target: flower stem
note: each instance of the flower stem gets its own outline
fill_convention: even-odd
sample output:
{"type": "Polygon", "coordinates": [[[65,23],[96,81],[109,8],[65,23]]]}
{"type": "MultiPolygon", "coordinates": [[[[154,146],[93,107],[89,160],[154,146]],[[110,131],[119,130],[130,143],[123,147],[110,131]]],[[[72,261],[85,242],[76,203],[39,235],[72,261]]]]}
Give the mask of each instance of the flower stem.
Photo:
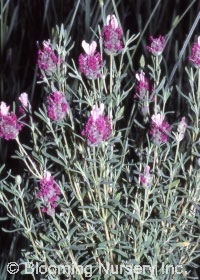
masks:
{"type": "Polygon", "coordinates": [[[112,101],[113,94],[112,96],[113,84],[113,72],[112,74],[113,70],[113,56],[111,53],[110,58],[110,94],[111,98],[110,107],[110,119],[112,122],[112,106],[113,106],[112,102],[113,100],[112,101]]]}

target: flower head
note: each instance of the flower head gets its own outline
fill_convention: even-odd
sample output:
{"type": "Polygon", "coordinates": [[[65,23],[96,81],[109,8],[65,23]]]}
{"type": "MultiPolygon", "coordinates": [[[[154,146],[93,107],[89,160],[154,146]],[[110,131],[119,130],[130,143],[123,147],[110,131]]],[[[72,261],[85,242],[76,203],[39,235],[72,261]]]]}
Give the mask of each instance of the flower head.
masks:
{"type": "Polygon", "coordinates": [[[65,117],[67,110],[68,106],[64,93],[57,91],[55,92],[54,92],[47,97],[48,107],[48,116],[50,119],[58,121],[63,119],[65,117]]]}
{"type": "Polygon", "coordinates": [[[152,126],[150,132],[150,133],[152,136],[153,140],[155,144],[159,145],[162,143],[166,143],[168,139],[168,136],[171,130],[170,125],[169,126],[168,122],[164,122],[164,118],[165,118],[164,114],[157,114],[152,116],[152,126]]]}
{"type": "Polygon", "coordinates": [[[150,89],[149,81],[148,80],[145,76],[145,74],[142,70],[141,72],[136,74],[136,78],[138,82],[136,87],[136,91],[134,97],[135,98],[143,99],[145,97],[145,93],[149,93],[150,89]]]}
{"type": "Polygon", "coordinates": [[[9,113],[10,106],[7,106],[5,102],[1,102],[0,107],[0,138],[2,138],[6,140],[15,139],[22,128],[23,125],[19,123],[17,117],[13,112],[9,113]]]}
{"type": "Polygon", "coordinates": [[[144,173],[143,175],[139,175],[139,180],[140,184],[144,185],[142,186],[146,188],[147,188],[151,187],[152,183],[153,177],[150,173],[150,166],[147,165],[144,169],[144,173]]]}
{"type": "Polygon", "coordinates": [[[91,114],[85,127],[85,129],[83,129],[81,134],[87,138],[88,144],[88,145],[93,146],[97,145],[108,139],[111,133],[111,125],[110,121],[108,117],[103,115],[104,106],[105,105],[101,104],[99,109],[97,106],[93,106],[93,108],[91,112],[91,114]]]}
{"type": "MultiPolygon", "coordinates": [[[[48,75],[52,75],[52,73],[56,72],[57,65],[59,61],[58,57],[57,57],[52,48],[50,45],[50,40],[46,41],[43,41],[43,48],[38,50],[38,56],[37,63],[39,68],[44,71],[48,75]]],[[[60,64],[63,62],[61,58],[60,59],[60,64]]]]}
{"type": "Polygon", "coordinates": [[[192,49],[192,54],[189,58],[189,59],[197,69],[198,68],[200,67],[200,37],[199,35],[197,42],[198,43],[194,43],[192,49]]]}
{"type": "Polygon", "coordinates": [[[56,206],[57,206],[56,202],[59,198],[60,192],[60,190],[56,182],[55,181],[53,176],[51,176],[51,173],[45,170],[43,178],[40,181],[40,190],[37,194],[37,196],[43,198],[45,206],[45,207],[42,208],[42,212],[46,213],[49,215],[54,215],[56,206]]]}
{"type": "Polygon", "coordinates": [[[137,79],[136,89],[133,97],[135,98],[133,99],[138,99],[139,103],[138,101],[139,108],[144,117],[145,116],[149,113],[149,105],[154,99],[152,92],[152,88],[148,78],[146,77],[144,72],[142,70],[141,72],[136,74],[136,81],[137,79]]]}
{"type": "Polygon", "coordinates": [[[90,44],[86,43],[86,41],[82,41],[82,46],[85,52],[85,54],[80,54],[79,59],[79,65],[81,73],[82,73],[89,79],[95,79],[100,77],[101,76],[100,72],[102,67],[102,61],[101,56],[99,52],[96,52],[97,43],[94,41],[90,44]]]}
{"type": "Polygon", "coordinates": [[[153,38],[151,35],[150,38],[149,38],[151,42],[150,46],[148,46],[146,47],[149,52],[155,56],[157,56],[161,55],[164,49],[165,45],[165,38],[161,35],[160,34],[157,38],[153,38]]]}
{"type": "Polygon", "coordinates": [[[178,134],[178,141],[182,141],[184,137],[187,126],[187,124],[185,120],[185,116],[184,118],[183,116],[178,126],[178,130],[177,128],[178,134]]]}
{"type": "Polygon", "coordinates": [[[118,24],[117,20],[115,16],[116,15],[108,15],[107,18],[106,22],[107,24],[108,25],[104,26],[102,34],[105,50],[107,54],[116,54],[123,48],[122,37],[122,31],[118,24]]]}

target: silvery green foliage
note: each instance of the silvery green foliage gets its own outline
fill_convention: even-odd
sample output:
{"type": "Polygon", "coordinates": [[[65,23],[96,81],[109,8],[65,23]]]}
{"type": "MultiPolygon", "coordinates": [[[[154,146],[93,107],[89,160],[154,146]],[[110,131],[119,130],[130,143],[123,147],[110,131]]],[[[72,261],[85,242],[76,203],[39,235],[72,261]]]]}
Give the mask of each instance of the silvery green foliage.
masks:
{"type": "MultiPolygon", "coordinates": [[[[70,53],[73,47],[82,48],[71,41],[69,32],[62,27],[57,29],[57,36],[52,44],[52,48],[64,62],[57,64],[56,72],[47,77],[43,70],[41,82],[47,94],[56,91],[64,92],[69,106],[66,118],[62,121],[51,121],[47,115],[47,109],[45,101],[37,111],[29,113],[30,120],[24,123],[28,128],[33,140],[23,145],[17,137],[18,148],[15,158],[24,162],[24,169],[15,179],[11,172],[1,182],[0,202],[7,210],[7,215],[13,222],[13,228],[25,236],[30,242],[29,251],[22,251],[21,263],[28,262],[38,263],[47,267],[51,265],[63,265],[73,267],[77,273],[71,276],[49,273],[42,275],[33,274],[33,279],[77,279],[87,279],[87,275],[82,274],[81,267],[92,266],[92,279],[188,279],[189,270],[197,266],[195,262],[199,255],[200,168],[198,162],[199,156],[200,72],[188,66],[186,69],[190,91],[185,92],[184,88],[176,87],[166,88],[167,79],[161,72],[162,56],[152,57],[152,61],[146,68],[153,84],[154,102],[144,116],[139,112],[137,102],[133,98],[135,78],[128,68],[132,65],[130,58],[139,35],[130,35],[124,31],[124,47],[121,53],[116,56],[104,54],[101,33],[102,23],[95,35],[104,63],[100,78],[93,80],[87,80],[80,74],[77,61],[71,60],[70,53]],[[180,141],[177,130],[181,115],[178,121],[171,122],[172,129],[167,142],[160,145],[154,144],[149,133],[153,113],[164,114],[173,120],[173,112],[166,111],[172,90],[181,95],[187,106],[186,118],[188,126],[184,138],[180,141]],[[97,146],[89,147],[81,132],[89,116],[93,104],[103,104],[112,124],[112,132],[109,139],[97,146]],[[38,198],[39,184],[45,170],[50,171],[59,186],[61,194],[54,215],[43,214],[41,210],[41,199],[38,198]],[[148,188],[140,180],[145,170],[148,170],[148,188]],[[173,268],[166,273],[167,264],[179,268],[178,273],[172,274],[173,268]],[[147,269],[137,273],[145,264],[157,269],[151,271],[147,269]],[[129,113],[127,100],[133,102],[129,113]],[[117,265],[124,268],[117,271],[117,265]],[[110,269],[105,268],[110,264],[110,269]]],[[[143,68],[145,63],[143,58],[143,68]]]]}

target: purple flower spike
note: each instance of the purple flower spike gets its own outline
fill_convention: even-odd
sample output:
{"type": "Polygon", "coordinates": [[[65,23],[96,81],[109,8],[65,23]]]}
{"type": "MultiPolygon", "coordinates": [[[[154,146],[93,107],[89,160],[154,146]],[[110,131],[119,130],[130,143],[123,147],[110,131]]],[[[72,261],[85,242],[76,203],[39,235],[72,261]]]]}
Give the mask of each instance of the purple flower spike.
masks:
{"type": "Polygon", "coordinates": [[[65,117],[67,110],[68,106],[64,93],[62,93],[58,91],[55,92],[51,94],[47,97],[48,103],[48,116],[50,119],[58,121],[63,119],[65,117]]]}
{"type": "MultiPolygon", "coordinates": [[[[52,75],[52,73],[56,72],[58,61],[59,63],[59,59],[58,58],[52,49],[50,45],[50,40],[46,41],[43,41],[43,48],[38,50],[38,58],[37,63],[39,68],[44,71],[48,75],[52,75]]],[[[60,65],[63,61],[60,57],[60,65]]]]}
{"type": "Polygon", "coordinates": [[[197,42],[198,43],[194,43],[192,49],[192,54],[189,58],[189,62],[190,60],[196,68],[199,68],[200,66],[200,37],[199,35],[197,42]]]}
{"type": "Polygon", "coordinates": [[[101,72],[102,65],[102,61],[101,56],[99,52],[96,52],[96,49],[97,45],[95,41],[93,41],[90,45],[84,41],[82,42],[82,46],[85,52],[85,54],[80,54],[79,58],[79,62],[80,72],[84,74],[88,79],[96,79],[100,77],[101,75],[100,70],[101,72]]]}
{"type": "Polygon", "coordinates": [[[135,98],[144,99],[146,93],[149,93],[150,89],[149,82],[147,78],[146,79],[145,74],[142,70],[141,73],[137,73],[136,76],[136,80],[137,78],[138,83],[136,87],[136,91],[134,97],[135,98]]]}
{"type": "Polygon", "coordinates": [[[0,107],[0,138],[2,138],[6,140],[15,139],[18,135],[19,131],[22,129],[23,125],[19,123],[17,117],[13,112],[9,113],[10,106],[7,106],[5,102],[1,102],[0,107]]]}
{"type": "Polygon", "coordinates": [[[164,49],[165,45],[165,38],[161,35],[160,34],[157,38],[153,38],[151,35],[150,38],[149,38],[151,42],[150,46],[145,47],[147,48],[147,49],[152,55],[157,56],[161,55],[164,49]]]}
{"type": "Polygon", "coordinates": [[[160,145],[162,143],[166,143],[168,140],[168,136],[171,130],[170,125],[169,126],[168,122],[164,122],[164,118],[165,118],[164,114],[157,114],[152,116],[152,126],[150,132],[150,133],[152,136],[153,140],[156,145],[160,145]]]}
{"type": "Polygon", "coordinates": [[[97,106],[93,106],[93,108],[91,112],[91,116],[89,118],[84,130],[83,130],[81,134],[87,138],[88,144],[90,146],[95,146],[101,143],[106,140],[107,140],[111,133],[111,125],[110,121],[108,117],[103,115],[104,105],[105,104],[101,104],[99,109],[97,106]]]}
{"type": "Polygon", "coordinates": [[[111,54],[117,54],[123,48],[122,37],[122,31],[118,24],[117,20],[115,16],[116,15],[108,15],[107,18],[107,22],[106,20],[107,25],[105,26],[104,26],[102,34],[104,47],[105,47],[105,52],[110,55],[111,54]]]}
{"type": "Polygon", "coordinates": [[[55,201],[59,200],[60,190],[56,182],[55,181],[53,176],[51,176],[51,173],[45,170],[43,178],[40,181],[40,190],[37,194],[37,196],[43,198],[45,205],[46,206],[42,208],[42,212],[46,213],[49,215],[53,216],[55,213],[55,209],[57,205],[55,201]]]}

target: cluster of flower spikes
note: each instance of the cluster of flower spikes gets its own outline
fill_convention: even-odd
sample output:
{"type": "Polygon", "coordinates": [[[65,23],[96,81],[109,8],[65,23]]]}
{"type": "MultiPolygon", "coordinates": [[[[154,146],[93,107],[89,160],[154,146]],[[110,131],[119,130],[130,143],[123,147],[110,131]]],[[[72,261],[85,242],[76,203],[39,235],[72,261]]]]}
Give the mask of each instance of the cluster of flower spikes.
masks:
{"type": "Polygon", "coordinates": [[[139,174],[139,179],[140,183],[144,186],[143,187],[147,188],[151,187],[152,183],[153,177],[150,173],[150,166],[147,165],[144,169],[144,174],[140,175],[139,174]]]}
{"type": "MultiPolygon", "coordinates": [[[[46,74],[50,75],[56,71],[56,68],[59,61],[58,57],[56,55],[52,49],[52,48],[50,45],[50,41],[43,41],[43,49],[39,49],[38,52],[38,57],[37,62],[39,69],[45,71],[46,74]]],[[[60,57],[60,64],[62,63],[62,59],[60,57]]]]}
{"type": "MultiPolygon", "coordinates": [[[[82,40],[82,46],[85,52],[85,54],[80,54],[79,59],[79,64],[80,72],[84,74],[88,79],[96,79],[100,77],[101,75],[101,69],[103,65],[101,55],[100,53],[96,51],[97,44],[93,40],[91,44],[86,43],[85,39],[83,42],[82,40]]],[[[105,51],[108,54],[117,54],[123,47],[122,40],[122,31],[119,26],[116,17],[113,15],[108,15],[107,18],[107,24],[104,28],[102,34],[105,51]]]]}
{"type": "Polygon", "coordinates": [[[118,24],[116,17],[113,15],[108,15],[106,21],[107,26],[104,26],[102,34],[104,47],[107,54],[115,54],[120,51],[123,47],[122,38],[122,31],[118,24]]]}
{"type": "Polygon", "coordinates": [[[15,139],[18,135],[19,131],[21,130],[23,125],[19,123],[16,115],[12,112],[10,113],[9,111],[10,107],[6,105],[6,103],[5,102],[1,102],[0,107],[0,138],[2,138],[6,140],[15,139]]]}
{"type": "Polygon", "coordinates": [[[60,193],[61,193],[59,188],[56,182],[55,181],[53,176],[51,176],[51,173],[45,170],[43,178],[40,181],[40,190],[37,194],[38,197],[43,199],[45,203],[45,207],[42,208],[42,212],[46,213],[51,216],[54,215],[56,206],[57,206],[56,202],[59,198],[60,193]]]}
{"type": "Polygon", "coordinates": [[[153,38],[151,35],[150,38],[149,38],[151,42],[150,46],[145,47],[147,48],[147,49],[152,55],[157,56],[161,55],[164,49],[165,45],[165,37],[164,37],[161,35],[160,34],[157,38],[153,38]]]}
{"type": "Polygon", "coordinates": [[[101,104],[99,109],[98,107],[94,105],[89,118],[85,127],[86,128],[82,130],[81,134],[87,138],[88,144],[89,146],[93,146],[97,145],[106,140],[107,140],[111,133],[111,123],[108,117],[103,115],[104,108],[104,104],[101,104]]]}
{"type": "Polygon", "coordinates": [[[197,42],[198,43],[194,43],[192,49],[192,54],[189,58],[189,59],[197,69],[198,68],[200,67],[200,37],[199,35],[197,42]]]}
{"type": "Polygon", "coordinates": [[[55,92],[54,92],[47,97],[48,107],[48,116],[50,119],[58,121],[63,119],[65,117],[67,110],[68,106],[64,93],[57,91],[55,92]]]}
{"type": "Polygon", "coordinates": [[[168,139],[168,136],[171,130],[171,128],[168,122],[165,122],[164,119],[165,118],[164,114],[156,114],[152,116],[152,126],[150,132],[150,133],[152,136],[153,140],[155,144],[159,145],[162,143],[166,143],[168,139]]]}
{"type": "Polygon", "coordinates": [[[81,73],[82,73],[89,79],[96,79],[100,77],[101,76],[102,60],[101,56],[99,52],[96,52],[96,49],[97,45],[95,41],[93,41],[90,45],[84,41],[82,42],[82,46],[85,52],[85,54],[80,54],[79,59],[79,65],[81,73]]]}

